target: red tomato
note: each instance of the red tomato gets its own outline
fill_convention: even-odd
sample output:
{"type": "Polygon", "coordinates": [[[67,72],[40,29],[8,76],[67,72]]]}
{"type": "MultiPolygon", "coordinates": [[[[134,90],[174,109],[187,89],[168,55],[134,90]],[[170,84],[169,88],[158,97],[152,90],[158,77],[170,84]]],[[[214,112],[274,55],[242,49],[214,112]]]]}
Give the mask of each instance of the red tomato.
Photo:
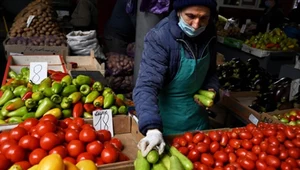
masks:
{"type": "Polygon", "coordinates": [[[34,118],[30,118],[26,119],[23,123],[23,127],[28,131],[39,123],[38,119],[34,118]]]}
{"type": "Polygon", "coordinates": [[[266,135],[266,137],[275,136],[276,134],[276,130],[272,129],[266,129],[262,131],[265,137],[266,135]]]}
{"type": "Polygon", "coordinates": [[[180,152],[184,155],[187,156],[188,152],[189,154],[189,149],[186,147],[179,147],[178,150],[180,152]]]}
{"type": "Polygon", "coordinates": [[[286,160],[288,158],[289,154],[288,155],[288,150],[282,150],[281,152],[280,150],[279,159],[282,160],[286,160]]]}
{"type": "Polygon", "coordinates": [[[279,168],[280,166],[280,162],[279,158],[276,158],[278,157],[271,155],[269,155],[267,156],[265,162],[266,160],[267,165],[275,168],[279,168]]]}
{"type": "Polygon", "coordinates": [[[21,161],[14,164],[21,166],[22,170],[26,170],[30,168],[31,166],[31,164],[27,161],[21,161]]]}
{"type": "Polygon", "coordinates": [[[3,154],[0,154],[0,163],[1,161],[0,168],[1,170],[5,170],[9,169],[9,168],[11,165],[10,159],[9,161],[3,154]]]}
{"type": "Polygon", "coordinates": [[[18,162],[23,161],[25,158],[25,151],[21,146],[15,145],[13,145],[7,149],[5,155],[7,158],[11,160],[11,162],[15,163],[18,162]]]}
{"type": "Polygon", "coordinates": [[[23,136],[20,140],[19,142],[19,146],[20,146],[25,149],[31,150],[31,151],[39,147],[40,146],[39,139],[36,138],[32,136],[28,135],[25,135],[27,136],[23,136]]]}
{"type": "Polygon", "coordinates": [[[258,145],[262,142],[262,138],[258,137],[259,136],[254,136],[251,140],[251,141],[254,145],[258,145]]]}
{"type": "Polygon", "coordinates": [[[175,137],[172,141],[172,143],[178,143],[179,141],[179,137],[175,137]]]}
{"type": "Polygon", "coordinates": [[[261,150],[259,145],[255,145],[253,146],[251,151],[257,155],[260,155],[258,154],[262,151],[261,150]]]}
{"type": "Polygon", "coordinates": [[[95,130],[93,126],[90,124],[84,124],[84,125],[80,127],[83,129],[88,128],[94,130],[95,130]]]}
{"type": "Polygon", "coordinates": [[[87,143],[86,149],[88,153],[90,153],[95,156],[99,156],[101,153],[104,147],[102,143],[99,141],[94,141],[92,142],[88,144],[87,143]]]}
{"type": "Polygon", "coordinates": [[[242,148],[236,150],[236,154],[238,157],[242,157],[246,156],[246,155],[248,151],[242,148]]]}
{"type": "Polygon", "coordinates": [[[295,132],[291,127],[287,127],[284,132],[287,138],[291,140],[295,138],[296,137],[296,133],[295,132]]]}
{"type": "Polygon", "coordinates": [[[37,131],[34,131],[30,133],[31,135],[32,136],[38,139],[42,138],[41,137],[38,133],[37,131]]]}
{"type": "Polygon", "coordinates": [[[41,119],[40,117],[40,122],[43,121],[49,121],[55,124],[55,126],[58,122],[57,118],[53,115],[51,114],[46,114],[48,115],[44,115],[41,119]]]}
{"type": "Polygon", "coordinates": [[[215,160],[214,165],[215,169],[214,167],[214,170],[216,169],[220,169],[223,170],[224,163],[218,160],[215,160]]]}
{"type": "Polygon", "coordinates": [[[251,170],[255,168],[255,162],[252,160],[246,157],[242,158],[242,159],[240,164],[243,169],[251,170]]]}
{"type": "Polygon", "coordinates": [[[121,141],[117,138],[112,138],[109,142],[117,149],[120,151],[124,150],[123,149],[123,145],[121,141]]]}
{"type": "Polygon", "coordinates": [[[68,126],[64,121],[60,121],[59,120],[58,125],[61,129],[65,129],[69,127],[68,126]]]}
{"type": "Polygon", "coordinates": [[[29,154],[29,161],[31,165],[35,165],[39,163],[44,157],[48,155],[48,153],[44,150],[40,148],[38,148],[34,150],[29,154]]]}
{"type": "Polygon", "coordinates": [[[195,148],[196,144],[192,143],[194,142],[189,142],[187,146],[188,149],[191,150],[195,148]]]}
{"type": "Polygon", "coordinates": [[[212,155],[207,153],[203,153],[201,156],[201,163],[202,163],[208,166],[208,167],[212,167],[210,166],[214,165],[214,160],[212,155]]]}
{"type": "Polygon", "coordinates": [[[256,130],[256,126],[254,124],[250,123],[251,124],[247,124],[246,127],[247,131],[252,132],[255,128],[256,130]]]}
{"type": "Polygon", "coordinates": [[[183,147],[186,147],[187,146],[187,142],[185,138],[184,137],[180,137],[179,140],[179,145],[183,147]]]}
{"type": "Polygon", "coordinates": [[[1,132],[0,135],[0,145],[5,141],[10,139],[10,132],[8,131],[3,131],[5,132],[1,132]]]}
{"type": "Polygon", "coordinates": [[[220,146],[218,142],[217,141],[213,141],[210,145],[210,152],[213,153],[214,153],[220,149],[220,146]]]}
{"type": "Polygon", "coordinates": [[[255,153],[254,153],[250,151],[247,152],[245,157],[246,157],[254,161],[256,161],[258,158],[255,153]]]}
{"type": "Polygon", "coordinates": [[[286,136],[284,132],[285,131],[280,130],[276,132],[278,133],[277,134],[276,137],[278,141],[282,143],[286,140],[286,136]]]}
{"type": "Polygon", "coordinates": [[[224,150],[227,154],[228,153],[234,152],[234,148],[228,145],[227,145],[224,150]]]}
{"type": "Polygon", "coordinates": [[[200,164],[198,168],[198,170],[209,170],[209,167],[208,166],[204,164],[200,164]]]}
{"type": "Polygon", "coordinates": [[[95,140],[96,140],[96,132],[92,129],[82,129],[79,134],[79,140],[80,140],[87,143],[91,142],[95,140]]]}
{"type": "Polygon", "coordinates": [[[262,151],[267,151],[267,150],[269,146],[268,142],[267,141],[263,141],[260,143],[260,147],[262,151]]]}
{"type": "Polygon", "coordinates": [[[293,144],[294,143],[289,140],[285,140],[287,141],[284,141],[284,146],[287,148],[293,148],[296,146],[293,144]]]}
{"type": "Polygon", "coordinates": [[[79,132],[77,130],[71,129],[67,129],[65,133],[65,141],[68,142],[72,141],[73,140],[78,140],[79,138],[79,132]]]}
{"type": "Polygon", "coordinates": [[[208,152],[210,146],[208,144],[201,142],[199,143],[195,146],[195,150],[196,148],[200,153],[204,153],[208,152]]]}
{"type": "Polygon", "coordinates": [[[84,119],[79,117],[75,117],[73,120],[73,122],[80,126],[80,127],[84,125],[85,124],[84,119]]]}
{"type": "Polygon", "coordinates": [[[82,153],[77,156],[77,160],[76,161],[78,162],[82,160],[89,160],[94,161],[95,159],[93,155],[87,152],[84,152],[82,153]]]}
{"type": "Polygon", "coordinates": [[[194,162],[193,164],[194,166],[194,170],[195,168],[196,170],[200,168],[198,167],[202,164],[201,163],[197,161],[198,162],[194,162]]]}
{"type": "MultiPolygon", "coordinates": [[[[174,143],[171,145],[178,149],[180,147],[181,147],[179,143],[174,143]]],[[[99,141],[101,141],[100,138],[99,141]]],[[[102,141],[103,141],[103,140],[102,139],[102,141]]]]}
{"type": "Polygon", "coordinates": [[[75,165],[76,164],[76,160],[74,158],[70,157],[66,157],[62,160],[65,162],[66,161],[71,163],[75,165]]]}
{"type": "Polygon", "coordinates": [[[59,146],[57,146],[49,151],[49,154],[54,154],[55,153],[60,155],[62,159],[66,157],[67,157],[68,153],[66,147],[61,145],[59,146]]]}
{"type": "Polygon", "coordinates": [[[13,128],[10,132],[10,138],[15,140],[18,141],[24,136],[28,134],[27,133],[26,129],[25,129],[21,127],[17,127],[13,128]]]}
{"type": "Polygon", "coordinates": [[[211,142],[211,139],[207,136],[205,136],[203,142],[204,143],[208,144],[209,146],[211,142]]]}
{"type": "Polygon", "coordinates": [[[229,145],[235,149],[239,149],[241,144],[241,141],[237,139],[230,139],[229,141],[229,145]]]}
{"type": "Polygon", "coordinates": [[[228,161],[228,159],[229,161],[228,154],[223,151],[216,151],[214,154],[214,156],[215,160],[220,161],[224,163],[228,161]]]}
{"type": "Polygon", "coordinates": [[[47,133],[43,136],[42,136],[40,140],[40,144],[41,148],[48,151],[52,149],[59,144],[60,140],[58,136],[56,136],[58,135],[52,132],[49,132],[47,133]]]}
{"type": "Polygon", "coordinates": [[[68,125],[68,129],[73,129],[79,131],[81,131],[81,127],[77,124],[74,122],[70,122],[68,125]]]}
{"type": "Polygon", "coordinates": [[[190,132],[185,132],[184,135],[185,140],[188,142],[193,142],[193,134],[190,132]]]}
{"type": "Polygon", "coordinates": [[[229,140],[229,139],[228,135],[224,133],[225,134],[222,134],[220,142],[220,145],[225,147],[227,144],[229,140]]]}
{"type": "Polygon", "coordinates": [[[298,168],[298,165],[295,159],[290,157],[286,159],[285,162],[286,162],[292,166],[294,168],[298,168]]]}
{"type": "Polygon", "coordinates": [[[68,125],[72,122],[74,121],[70,118],[67,118],[63,119],[63,122],[66,122],[64,123],[68,125]]]}
{"type": "Polygon", "coordinates": [[[59,139],[59,144],[61,144],[65,142],[65,132],[61,130],[58,130],[56,133],[59,139]]]}
{"type": "Polygon", "coordinates": [[[233,153],[232,152],[228,154],[228,158],[230,163],[236,162],[237,158],[237,156],[233,153]]]}
{"type": "Polygon", "coordinates": [[[193,162],[199,161],[200,153],[198,150],[194,149],[190,150],[187,156],[189,159],[190,160],[193,162]]]}
{"type": "Polygon", "coordinates": [[[271,146],[277,147],[281,144],[280,143],[276,137],[274,136],[270,136],[268,139],[268,141],[271,146]]]}
{"type": "Polygon", "coordinates": [[[292,142],[296,147],[300,148],[300,139],[293,139],[292,142]]]}
{"type": "Polygon", "coordinates": [[[85,150],[85,147],[82,141],[78,140],[72,140],[69,144],[68,142],[67,148],[69,155],[73,157],[77,157],[81,152],[82,154],[85,150]]]}
{"type": "Polygon", "coordinates": [[[205,134],[201,132],[199,132],[195,134],[193,138],[193,142],[196,144],[203,141],[205,137],[205,134]]]}
{"type": "Polygon", "coordinates": [[[257,130],[254,130],[252,134],[253,134],[254,137],[263,138],[264,138],[264,135],[261,130],[255,129],[257,130]]]}
{"type": "Polygon", "coordinates": [[[239,134],[239,138],[242,139],[246,139],[250,140],[252,138],[252,134],[249,132],[244,131],[246,132],[240,132],[239,134]]]}
{"type": "Polygon", "coordinates": [[[37,134],[41,137],[45,134],[49,132],[55,132],[56,128],[55,124],[53,122],[49,121],[41,121],[37,124],[36,129],[37,127],[37,134]]]}
{"type": "Polygon", "coordinates": [[[19,145],[18,144],[15,140],[11,139],[8,140],[6,140],[3,142],[2,143],[0,146],[0,153],[5,154],[7,150],[8,149],[13,146],[19,145]]]}
{"type": "Polygon", "coordinates": [[[119,152],[118,160],[119,162],[131,160],[130,159],[128,156],[121,152],[119,152]]]}
{"type": "Polygon", "coordinates": [[[95,164],[97,165],[95,166],[99,166],[104,164],[103,159],[102,161],[101,157],[97,157],[99,158],[96,158],[95,164]]]}
{"type": "Polygon", "coordinates": [[[265,170],[267,168],[267,164],[262,160],[260,160],[260,159],[256,161],[256,166],[257,170],[265,170]]]}
{"type": "Polygon", "coordinates": [[[232,132],[228,132],[228,135],[230,139],[237,139],[238,138],[238,134],[236,132],[230,131],[232,132]]]}
{"type": "Polygon", "coordinates": [[[289,156],[297,160],[300,159],[300,149],[298,148],[289,148],[288,151],[289,156]]]}
{"type": "Polygon", "coordinates": [[[236,168],[232,165],[229,164],[225,166],[224,169],[225,170],[235,170],[236,168]]]}
{"type": "Polygon", "coordinates": [[[247,150],[251,150],[253,146],[251,141],[246,139],[244,140],[243,140],[241,145],[243,145],[241,146],[247,150]]]}
{"type": "Polygon", "coordinates": [[[280,167],[281,169],[282,170],[292,170],[293,169],[291,165],[286,162],[282,162],[280,167]]]}
{"type": "Polygon", "coordinates": [[[259,155],[259,159],[261,160],[265,160],[267,156],[267,153],[265,152],[261,152],[259,155]]]}
{"type": "Polygon", "coordinates": [[[118,157],[118,151],[117,153],[116,149],[110,148],[107,148],[103,149],[103,150],[101,154],[101,159],[102,159],[104,163],[113,163],[117,161],[118,157]]]}
{"type": "Polygon", "coordinates": [[[111,140],[111,135],[110,131],[106,130],[102,129],[104,130],[99,130],[96,132],[99,140],[102,142],[109,141],[111,140]]]}
{"type": "Polygon", "coordinates": [[[209,130],[208,135],[212,141],[214,141],[219,142],[221,139],[221,135],[216,131],[210,131],[209,130]]]}

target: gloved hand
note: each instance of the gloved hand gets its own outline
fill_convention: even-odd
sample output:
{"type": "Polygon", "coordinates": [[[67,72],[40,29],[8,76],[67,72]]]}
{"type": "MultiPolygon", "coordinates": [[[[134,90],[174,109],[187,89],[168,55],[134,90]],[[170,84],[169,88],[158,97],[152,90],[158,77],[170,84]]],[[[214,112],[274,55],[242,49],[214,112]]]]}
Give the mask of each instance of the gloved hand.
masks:
{"type": "Polygon", "coordinates": [[[147,155],[154,147],[158,146],[158,153],[161,155],[163,153],[165,145],[166,145],[163,138],[162,133],[157,129],[151,129],[153,130],[148,130],[145,137],[143,139],[142,138],[138,144],[138,148],[139,148],[141,152],[143,157],[147,156],[147,155]]]}

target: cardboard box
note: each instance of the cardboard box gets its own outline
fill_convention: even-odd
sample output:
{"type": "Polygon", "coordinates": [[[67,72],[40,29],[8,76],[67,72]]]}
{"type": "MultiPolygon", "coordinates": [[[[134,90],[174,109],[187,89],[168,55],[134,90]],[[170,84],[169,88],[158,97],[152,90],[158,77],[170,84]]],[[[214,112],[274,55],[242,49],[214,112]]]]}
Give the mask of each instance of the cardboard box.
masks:
{"type": "Polygon", "coordinates": [[[254,91],[248,92],[229,92],[225,93],[224,91],[221,91],[221,97],[222,95],[221,103],[227,108],[231,111],[232,111],[235,116],[245,123],[252,123],[257,124],[260,118],[260,113],[257,112],[249,107],[248,107],[251,103],[252,105],[252,101],[255,100],[258,93],[259,92],[254,91]]]}
{"type": "Polygon", "coordinates": [[[70,71],[74,70],[79,71],[100,71],[102,75],[105,75],[105,64],[103,63],[100,64],[97,59],[96,59],[94,55],[94,51],[92,50],[89,56],[67,56],[66,55],[65,60],[67,64],[67,69],[70,71]],[[72,68],[72,67],[70,63],[71,62],[77,63],[77,68],[72,68]]]}
{"type": "Polygon", "coordinates": [[[7,59],[11,54],[28,55],[58,55],[67,56],[69,53],[69,48],[65,46],[34,46],[26,45],[28,46],[20,45],[8,45],[7,42],[9,39],[8,37],[4,42],[3,40],[3,44],[5,51],[5,55],[7,59]]]}
{"type": "MultiPolygon", "coordinates": [[[[124,146],[124,148],[122,152],[127,155],[130,159],[129,161],[117,162],[118,163],[105,164],[98,167],[99,170],[134,170],[134,160],[136,159],[138,147],[137,149],[137,143],[142,139],[143,135],[139,133],[138,128],[137,122],[130,117],[131,116],[123,115],[117,115],[113,117],[113,125],[114,129],[115,137],[121,140],[121,141],[124,146]]],[[[0,125],[0,131],[9,130],[17,126],[17,124],[13,124],[9,125],[0,125]]],[[[90,120],[86,120],[87,123],[92,123],[92,122],[91,118],[90,120]]]]}
{"type": "Polygon", "coordinates": [[[294,110],[300,111],[300,109],[299,109],[293,108],[295,109],[279,110],[278,110],[271,112],[262,113],[260,118],[260,122],[271,123],[282,123],[281,121],[273,117],[273,115],[282,115],[291,111],[294,110]]]}

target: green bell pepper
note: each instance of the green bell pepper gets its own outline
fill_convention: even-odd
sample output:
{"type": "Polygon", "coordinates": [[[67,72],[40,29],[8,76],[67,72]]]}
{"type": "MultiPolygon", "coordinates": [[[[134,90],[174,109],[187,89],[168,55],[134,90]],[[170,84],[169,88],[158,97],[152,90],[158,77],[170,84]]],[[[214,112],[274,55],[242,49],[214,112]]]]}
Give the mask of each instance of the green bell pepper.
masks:
{"type": "Polygon", "coordinates": [[[35,113],[35,117],[38,118],[42,117],[46,112],[55,106],[55,105],[50,99],[46,97],[47,98],[44,98],[42,102],[38,107],[35,113]]]}
{"type": "Polygon", "coordinates": [[[38,92],[34,92],[32,95],[32,99],[35,101],[38,101],[44,98],[44,94],[40,91],[36,91],[38,92]]]}
{"type": "Polygon", "coordinates": [[[7,119],[6,122],[9,123],[19,123],[23,122],[22,117],[11,117],[7,119]]]}
{"type": "Polygon", "coordinates": [[[25,94],[28,90],[28,89],[25,85],[21,85],[17,87],[16,87],[13,92],[16,97],[21,97],[21,94],[25,94]]]}
{"type": "Polygon", "coordinates": [[[126,106],[120,106],[118,109],[118,113],[121,114],[127,114],[128,110],[126,106]]]}
{"type": "Polygon", "coordinates": [[[90,86],[85,84],[80,86],[80,90],[79,91],[85,96],[89,94],[91,90],[90,86]]]}
{"type": "Polygon", "coordinates": [[[12,91],[14,90],[14,87],[11,85],[4,85],[2,86],[1,87],[1,91],[4,91],[8,89],[12,91]]]}
{"type": "Polygon", "coordinates": [[[55,82],[55,84],[54,82],[51,88],[51,89],[53,93],[53,94],[57,94],[61,93],[61,92],[63,89],[63,87],[61,83],[59,83],[55,82]]]}
{"type": "Polygon", "coordinates": [[[61,80],[61,83],[63,87],[68,86],[72,84],[72,77],[69,75],[64,76],[61,80]]]}
{"type": "Polygon", "coordinates": [[[35,112],[30,112],[26,113],[23,117],[22,115],[22,120],[25,120],[29,118],[35,118],[35,112]]]}
{"type": "Polygon", "coordinates": [[[71,94],[68,96],[68,101],[72,103],[73,104],[77,103],[81,98],[82,96],[83,95],[79,92],[75,92],[71,94]]]}
{"type": "Polygon", "coordinates": [[[62,109],[69,109],[71,107],[72,103],[70,101],[69,103],[68,97],[63,97],[61,104],[60,104],[62,109]]]}
{"type": "Polygon", "coordinates": [[[8,74],[9,77],[15,79],[16,79],[18,75],[15,71],[11,70],[10,70],[8,74]]]}
{"type": "Polygon", "coordinates": [[[114,95],[110,93],[108,93],[108,95],[107,93],[105,97],[104,95],[104,99],[103,108],[106,109],[110,107],[114,104],[114,95]]]}
{"type": "Polygon", "coordinates": [[[27,113],[28,113],[27,107],[25,106],[20,107],[19,109],[12,111],[7,114],[8,117],[21,117],[25,115],[27,113]]]}
{"type": "Polygon", "coordinates": [[[77,92],[77,88],[76,85],[69,85],[65,87],[64,88],[62,92],[62,96],[66,97],[73,93],[73,92],[77,92]]]}
{"type": "Polygon", "coordinates": [[[112,94],[113,92],[113,90],[111,88],[107,87],[105,87],[103,91],[102,96],[104,96],[104,97],[108,94],[112,94]]]}
{"type": "Polygon", "coordinates": [[[51,97],[53,94],[51,87],[45,87],[43,91],[44,96],[47,97],[51,97]]]}
{"type": "Polygon", "coordinates": [[[112,115],[114,115],[118,114],[118,110],[117,106],[114,105],[109,108],[112,110],[112,115]]]}
{"type": "Polygon", "coordinates": [[[53,94],[50,99],[52,99],[50,100],[57,104],[61,103],[62,101],[61,95],[60,97],[58,94],[53,94]]]}
{"type": "Polygon", "coordinates": [[[15,97],[12,91],[8,89],[7,90],[6,89],[0,99],[0,106],[2,106],[8,101],[14,98],[15,97]]]}
{"type": "Polygon", "coordinates": [[[94,82],[92,87],[94,91],[95,90],[99,92],[103,91],[104,89],[104,87],[101,82],[97,81],[95,82],[94,82]]]}
{"type": "Polygon", "coordinates": [[[50,77],[46,77],[48,78],[43,79],[41,83],[40,82],[38,90],[40,91],[44,91],[45,88],[50,87],[51,87],[51,83],[52,79],[51,81],[50,77]]]}
{"type": "Polygon", "coordinates": [[[81,85],[85,84],[90,85],[92,81],[90,77],[85,75],[78,75],[75,79],[75,81],[77,85],[81,85]]]}
{"type": "Polygon", "coordinates": [[[39,87],[39,85],[35,84],[33,84],[32,87],[32,91],[33,93],[38,91],[39,87]]]}
{"type": "Polygon", "coordinates": [[[87,95],[85,102],[86,103],[93,103],[93,101],[101,94],[97,91],[95,90],[93,91],[87,95]]]}
{"type": "Polygon", "coordinates": [[[36,101],[31,98],[25,100],[25,105],[28,109],[32,109],[32,108],[36,107],[37,103],[36,101]]]}
{"type": "Polygon", "coordinates": [[[70,109],[64,109],[63,111],[62,109],[63,118],[68,118],[72,116],[72,110],[70,109]]]}

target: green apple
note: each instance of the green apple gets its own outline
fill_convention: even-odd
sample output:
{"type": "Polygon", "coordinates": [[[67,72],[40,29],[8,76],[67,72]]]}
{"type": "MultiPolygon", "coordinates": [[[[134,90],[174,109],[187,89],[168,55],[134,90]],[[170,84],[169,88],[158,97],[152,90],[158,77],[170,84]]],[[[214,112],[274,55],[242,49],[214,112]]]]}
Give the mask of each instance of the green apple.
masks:
{"type": "Polygon", "coordinates": [[[290,111],[289,115],[293,116],[297,116],[297,114],[295,110],[291,110],[293,111],[290,111]]]}
{"type": "Polygon", "coordinates": [[[287,124],[294,126],[297,125],[296,121],[291,121],[287,124]]]}
{"type": "Polygon", "coordinates": [[[279,120],[283,123],[288,123],[290,121],[286,118],[282,118],[279,120]]]}

